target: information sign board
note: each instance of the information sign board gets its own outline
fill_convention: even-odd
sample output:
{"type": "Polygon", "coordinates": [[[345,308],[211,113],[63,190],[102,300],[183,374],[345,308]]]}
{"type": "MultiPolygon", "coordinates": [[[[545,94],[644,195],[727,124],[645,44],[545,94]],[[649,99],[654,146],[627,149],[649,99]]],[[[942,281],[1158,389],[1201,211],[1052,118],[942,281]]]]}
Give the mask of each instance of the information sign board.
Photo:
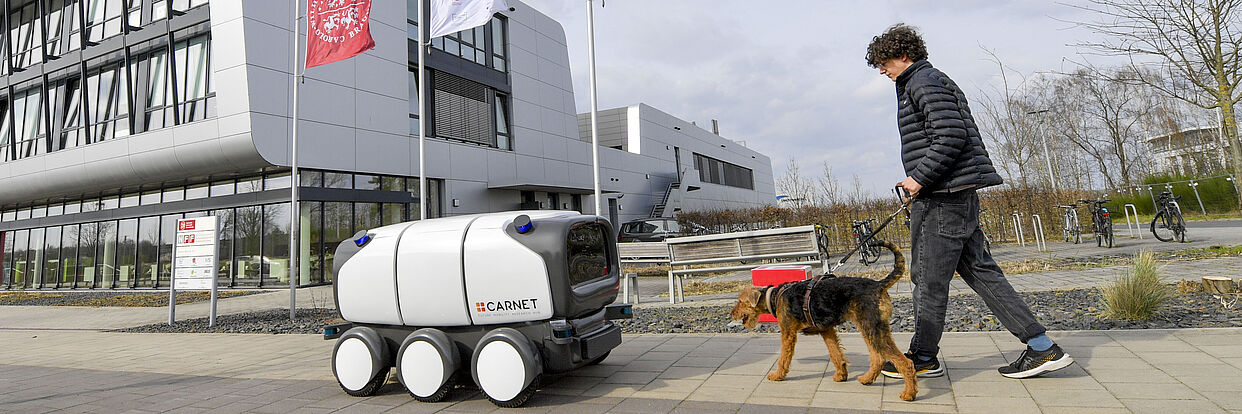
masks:
{"type": "Polygon", "coordinates": [[[175,239],[173,287],[177,290],[214,290],[216,277],[216,255],[218,251],[218,236],[217,217],[207,216],[179,220],[175,239]]]}

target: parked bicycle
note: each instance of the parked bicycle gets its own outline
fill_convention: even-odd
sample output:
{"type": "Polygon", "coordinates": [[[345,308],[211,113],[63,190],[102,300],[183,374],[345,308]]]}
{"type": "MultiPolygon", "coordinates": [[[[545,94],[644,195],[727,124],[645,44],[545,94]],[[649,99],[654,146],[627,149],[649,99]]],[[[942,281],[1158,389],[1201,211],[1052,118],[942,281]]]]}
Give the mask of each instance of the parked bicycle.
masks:
{"type": "Polygon", "coordinates": [[[1106,242],[1108,248],[1113,247],[1114,236],[1112,223],[1110,214],[1104,205],[1112,200],[1107,199],[1099,200],[1087,200],[1077,200],[1081,203],[1088,205],[1092,216],[1092,231],[1095,235],[1097,242],[1097,247],[1103,247],[1106,242]]]}
{"type": "Polygon", "coordinates": [[[1078,206],[1075,204],[1059,205],[1055,207],[1062,209],[1063,223],[1063,234],[1065,242],[1073,242],[1075,245],[1081,243],[1081,234],[1079,221],[1076,209],[1078,206]]]}
{"type": "Polygon", "coordinates": [[[869,265],[874,263],[879,260],[881,253],[881,248],[876,239],[870,237],[873,232],[871,228],[871,223],[875,222],[874,218],[863,220],[852,220],[851,225],[856,243],[862,246],[859,250],[860,256],[860,263],[864,265],[869,265]]]}
{"type": "Polygon", "coordinates": [[[822,224],[816,223],[814,224],[815,232],[815,236],[818,249],[825,259],[826,261],[829,256],[830,242],[828,234],[829,230],[828,227],[822,224]]]}
{"type": "Polygon", "coordinates": [[[1171,192],[1167,191],[1158,194],[1156,202],[1156,214],[1151,223],[1150,228],[1154,236],[1158,239],[1166,242],[1176,240],[1179,242],[1185,242],[1186,231],[1185,222],[1177,202],[1182,197],[1178,196],[1173,196],[1171,192]]]}

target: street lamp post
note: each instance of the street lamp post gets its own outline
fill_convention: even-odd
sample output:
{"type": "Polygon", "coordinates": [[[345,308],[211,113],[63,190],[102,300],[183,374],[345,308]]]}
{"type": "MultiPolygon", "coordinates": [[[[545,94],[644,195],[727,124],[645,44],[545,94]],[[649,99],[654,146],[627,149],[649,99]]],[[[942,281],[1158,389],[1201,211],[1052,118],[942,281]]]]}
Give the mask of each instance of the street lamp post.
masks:
{"type": "MultiPolygon", "coordinates": [[[[1057,186],[1053,172],[1050,159],[1050,153],[1047,144],[1047,133],[1041,129],[1040,134],[1042,146],[1045,156],[1045,160],[1050,186],[1055,191],[1057,190],[1057,186]]],[[[1026,112],[1028,115],[1032,115],[1045,113],[1050,111],[1047,109],[1043,109],[1039,110],[1026,112]]],[[[1043,119],[1039,118],[1039,123],[1042,128],[1043,125],[1043,119]]]]}

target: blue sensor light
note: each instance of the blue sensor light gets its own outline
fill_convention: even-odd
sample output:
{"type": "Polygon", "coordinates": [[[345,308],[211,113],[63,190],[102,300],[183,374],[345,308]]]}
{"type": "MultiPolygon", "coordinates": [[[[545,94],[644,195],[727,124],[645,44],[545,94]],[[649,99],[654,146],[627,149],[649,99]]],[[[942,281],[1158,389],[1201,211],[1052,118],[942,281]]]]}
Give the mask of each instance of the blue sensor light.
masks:
{"type": "Polygon", "coordinates": [[[357,246],[361,247],[366,244],[371,240],[371,236],[367,234],[359,238],[354,241],[357,246]]]}
{"type": "Polygon", "coordinates": [[[521,215],[514,219],[514,223],[516,231],[520,234],[525,234],[533,229],[533,224],[528,215],[521,215]]]}

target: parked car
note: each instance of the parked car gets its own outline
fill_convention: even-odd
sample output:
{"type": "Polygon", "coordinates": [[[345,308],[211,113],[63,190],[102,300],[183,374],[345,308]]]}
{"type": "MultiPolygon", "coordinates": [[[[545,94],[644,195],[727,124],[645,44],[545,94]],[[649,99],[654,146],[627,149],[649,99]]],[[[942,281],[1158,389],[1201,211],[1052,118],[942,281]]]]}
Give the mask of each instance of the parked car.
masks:
{"type": "Polygon", "coordinates": [[[682,228],[676,219],[668,218],[649,218],[634,220],[623,224],[618,233],[618,242],[658,242],[670,237],[676,237],[682,233],[682,228]]]}

